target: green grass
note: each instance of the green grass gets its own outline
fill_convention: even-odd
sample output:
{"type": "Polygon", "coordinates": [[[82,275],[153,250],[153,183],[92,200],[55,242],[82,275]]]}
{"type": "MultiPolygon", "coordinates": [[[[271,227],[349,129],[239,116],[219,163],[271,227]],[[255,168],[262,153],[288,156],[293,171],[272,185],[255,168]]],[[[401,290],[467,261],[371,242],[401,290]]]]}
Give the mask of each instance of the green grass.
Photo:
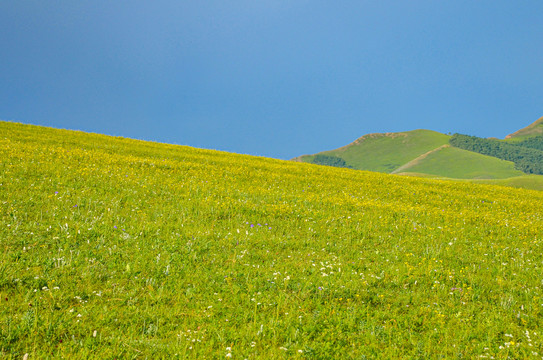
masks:
{"type": "MultiPolygon", "coordinates": [[[[449,136],[434,131],[426,130],[415,130],[409,132],[367,135],[342,148],[334,150],[322,152],[322,154],[338,156],[345,160],[347,164],[356,169],[382,172],[389,173],[419,156],[440,146],[448,143],[449,136]]],[[[311,157],[304,158],[303,161],[311,161],[311,157]]]]}
{"type": "Polygon", "coordinates": [[[406,173],[398,173],[395,175],[433,179],[456,181],[461,181],[479,184],[486,184],[495,185],[518,188],[532,190],[543,191],[543,176],[539,175],[524,175],[515,177],[499,179],[461,179],[449,178],[437,175],[433,175],[424,173],[404,172],[406,173]]]}
{"type": "MultiPolygon", "coordinates": [[[[336,156],[345,160],[348,165],[355,169],[429,178],[452,179],[488,179],[485,183],[537,190],[541,190],[539,177],[532,177],[515,168],[514,163],[448,146],[450,136],[427,130],[416,130],[403,133],[369,134],[342,148],[320,153],[336,156]]],[[[524,134],[532,134],[542,125],[543,118],[518,132],[524,134]]],[[[305,155],[294,159],[303,162],[312,162],[314,155],[305,155]]],[[[518,141],[524,137],[514,137],[505,141],[511,142],[518,141]]]]}
{"type": "Polygon", "coordinates": [[[515,169],[514,163],[452,147],[444,147],[439,149],[409,166],[402,169],[404,173],[410,172],[421,173],[449,178],[464,179],[499,179],[515,177],[524,175],[524,173],[515,169]]]}
{"type": "Polygon", "coordinates": [[[328,358],[379,359],[495,358],[506,359],[540,358],[543,353],[543,292],[541,282],[543,258],[543,192],[505,187],[399,176],[314,165],[10,123],[0,121],[0,358],[65,359],[217,359],[230,357],[236,359],[328,358]]]}
{"type": "Polygon", "coordinates": [[[522,188],[543,191],[543,175],[524,175],[522,176],[509,178],[505,179],[493,180],[479,180],[481,181],[473,180],[480,183],[495,184],[495,185],[508,186],[518,188],[522,188]]]}

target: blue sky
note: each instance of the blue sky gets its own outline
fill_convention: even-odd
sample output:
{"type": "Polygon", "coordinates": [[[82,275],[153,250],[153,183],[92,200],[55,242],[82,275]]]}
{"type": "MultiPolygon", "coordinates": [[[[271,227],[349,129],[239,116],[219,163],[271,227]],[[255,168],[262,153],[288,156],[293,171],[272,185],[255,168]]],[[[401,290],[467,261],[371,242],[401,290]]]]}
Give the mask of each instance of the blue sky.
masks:
{"type": "Polygon", "coordinates": [[[543,116],[543,1],[521,1],[480,0],[354,1],[284,0],[182,1],[63,1],[22,0],[0,2],[0,119],[55,127],[72,129],[285,159],[340,147],[367,133],[405,131],[419,128],[501,138],[543,116]]]}

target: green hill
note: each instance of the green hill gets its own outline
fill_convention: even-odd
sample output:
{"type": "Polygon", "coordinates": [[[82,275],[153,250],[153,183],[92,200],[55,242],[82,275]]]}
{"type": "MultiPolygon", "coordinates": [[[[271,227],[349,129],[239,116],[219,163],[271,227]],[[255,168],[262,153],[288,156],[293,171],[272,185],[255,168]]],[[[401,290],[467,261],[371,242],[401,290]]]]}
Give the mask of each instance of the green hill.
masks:
{"type": "Polygon", "coordinates": [[[374,172],[307,164],[19,124],[0,122],[0,359],[284,359],[431,359],[530,358],[543,347],[541,265],[543,261],[543,192],[472,183],[397,176],[374,172]]]}
{"type": "Polygon", "coordinates": [[[515,169],[514,163],[502,160],[492,157],[452,147],[449,145],[444,145],[429,153],[425,154],[403,166],[393,173],[409,173],[409,172],[426,174],[449,178],[462,179],[500,179],[521,176],[525,173],[515,169]]]}
{"type": "MultiPolygon", "coordinates": [[[[346,146],[335,150],[325,151],[318,154],[332,155],[345,160],[346,164],[354,169],[374,171],[389,173],[393,171],[406,163],[431,150],[448,143],[449,136],[434,131],[426,130],[414,130],[414,131],[395,133],[373,134],[366,135],[358,139],[346,146]]],[[[312,162],[314,155],[305,155],[295,160],[306,162],[312,162]]]]}
{"type": "Polygon", "coordinates": [[[540,174],[539,154],[543,148],[543,117],[529,126],[508,136],[506,140],[480,138],[458,134],[451,136],[428,130],[419,130],[397,133],[371,134],[363,136],[345,147],[312,155],[303,155],[292,160],[324,165],[348,167],[353,169],[375,171],[394,174],[425,177],[472,180],[481,179],[511,179],[511,181],[499,181],[502,185],[539,189],[543,183],[543,176],[529,176],[530,181],[518,180],[528,173],[540,174]],[[467,139],[471,141],[470,146],[458,146],[458,139],[467,139]],[[491,151],[487,149],[491,144],[500,151],[491,151]]]}
{"type": "MultiPolygon", "coordinates": [[[[535,148],[521,146],[526,140],[513,144],[502,140],[494,139],[486,139],[478,137],[458,134],[454,134],[451,138],[449,142],[452,146],[477,153],[494,157],[504,160],[514,162],[516,170],[520,170],[527,174],[536,174],[543,175],[543,151],[535,148]]],[[[532,139],[538,139],[539,137],[529,138],[532,139]]]]}

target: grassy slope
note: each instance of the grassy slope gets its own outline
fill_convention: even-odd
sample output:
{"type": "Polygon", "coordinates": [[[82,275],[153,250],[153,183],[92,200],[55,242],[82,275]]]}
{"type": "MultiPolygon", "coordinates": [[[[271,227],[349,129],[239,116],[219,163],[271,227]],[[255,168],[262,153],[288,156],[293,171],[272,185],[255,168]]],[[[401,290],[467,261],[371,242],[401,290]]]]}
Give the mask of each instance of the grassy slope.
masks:
{"type": "Polygon", "coordinates": [[[499,179],[461,179],[449,178],[438,175],[433,175],[424,173],[406,172],[401,172],[396,174],[397,175],[415,177],[457,181],[457,180],[467,182],[478,184],[486,184],[495,185],[541,191],[543,190],[543,175],[529,175],[523,174],[522,176],[499,179]]]}
{"type": "Polygon", "coordinates": [[[518,188],[522,188],[543,191],[543,175],[523,175],[523,176],[507,178],[508,179],[484,180],[473,180],[473,182],[506,186],[518,188]]]}
{"type": "Polygon", "coordinates": [[[33,358],[223,358],[229,354],[234,358],[480,358],[526,358],[543,349],[541,267],[543,260],[543,193],[495,186],[406,177],[312,165],[89,134],[0,122],[0,357],[21,359],[26,352],[33,358]]]}
{"type": "Polygon", "coordinates": [[[344,147],[339,149],[322,152],[325,154],[337,156],[342,158],[351,166],[356,169],[375,171],[389,173],[409,161],[448,142],[449,136],[434,131],[426,130],[415,130],[413,131],[398,133],[376,134],[367,135],[344,147]]]}
{"type": "Polygon", "coordinates": [[[530,137],[534,136],[543,135],[543,117],[528,126],[513,133],[507,136],[505,140],[508,141],[518,141],[530,137]]]}
{"type": "MultiPolygon", "coordinates": [[[[403,133],[373,134],[367,135],[342,148],[321,153],[341,157],[350,165],[356,169],[384,172],[423,177],[432,177],[458,179],[503,179],[512,177],[511,181],[501,181],[495,183],[506,186],[522,187],[539,190],[543,181],[543,177],[530,177],[530,181],[523,179],[524,174],[514,168],[514,164],[491,157],[459,149],[447,147],[449,136],[429,130],[416,130],[403,133]]],[[[309,162],[313,159],[313,155],[305,155],[295,160],[309,162]]]]}
{"type": "Polygon", "coordinates": [[[449,178],[464,179],[500,179],[521,176],[524,174],[520,171],[515,169],[514,163],[456,148],[448,146],[440,149],[429,154],[419,161],[414,161],[412,165],[408,167],[402,168],[402,172],[408,172],[421,173],[449,178]]]}

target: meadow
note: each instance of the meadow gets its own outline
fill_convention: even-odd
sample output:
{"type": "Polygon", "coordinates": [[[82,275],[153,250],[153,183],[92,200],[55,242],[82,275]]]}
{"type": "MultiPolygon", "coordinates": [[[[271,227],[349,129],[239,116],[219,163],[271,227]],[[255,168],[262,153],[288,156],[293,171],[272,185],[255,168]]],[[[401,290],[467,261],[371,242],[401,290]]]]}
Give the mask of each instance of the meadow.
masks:
{"type": "Polygon", "coordinates": [[[200,359],[341,358],[468,359],[479,358],[498,359],[543,358],[543,282],[543,192],[523,189],[392,175],[293,162],[5,122],[0,123],[0,358],[17,359],[69,358],[74,359],[200,359]]]}

